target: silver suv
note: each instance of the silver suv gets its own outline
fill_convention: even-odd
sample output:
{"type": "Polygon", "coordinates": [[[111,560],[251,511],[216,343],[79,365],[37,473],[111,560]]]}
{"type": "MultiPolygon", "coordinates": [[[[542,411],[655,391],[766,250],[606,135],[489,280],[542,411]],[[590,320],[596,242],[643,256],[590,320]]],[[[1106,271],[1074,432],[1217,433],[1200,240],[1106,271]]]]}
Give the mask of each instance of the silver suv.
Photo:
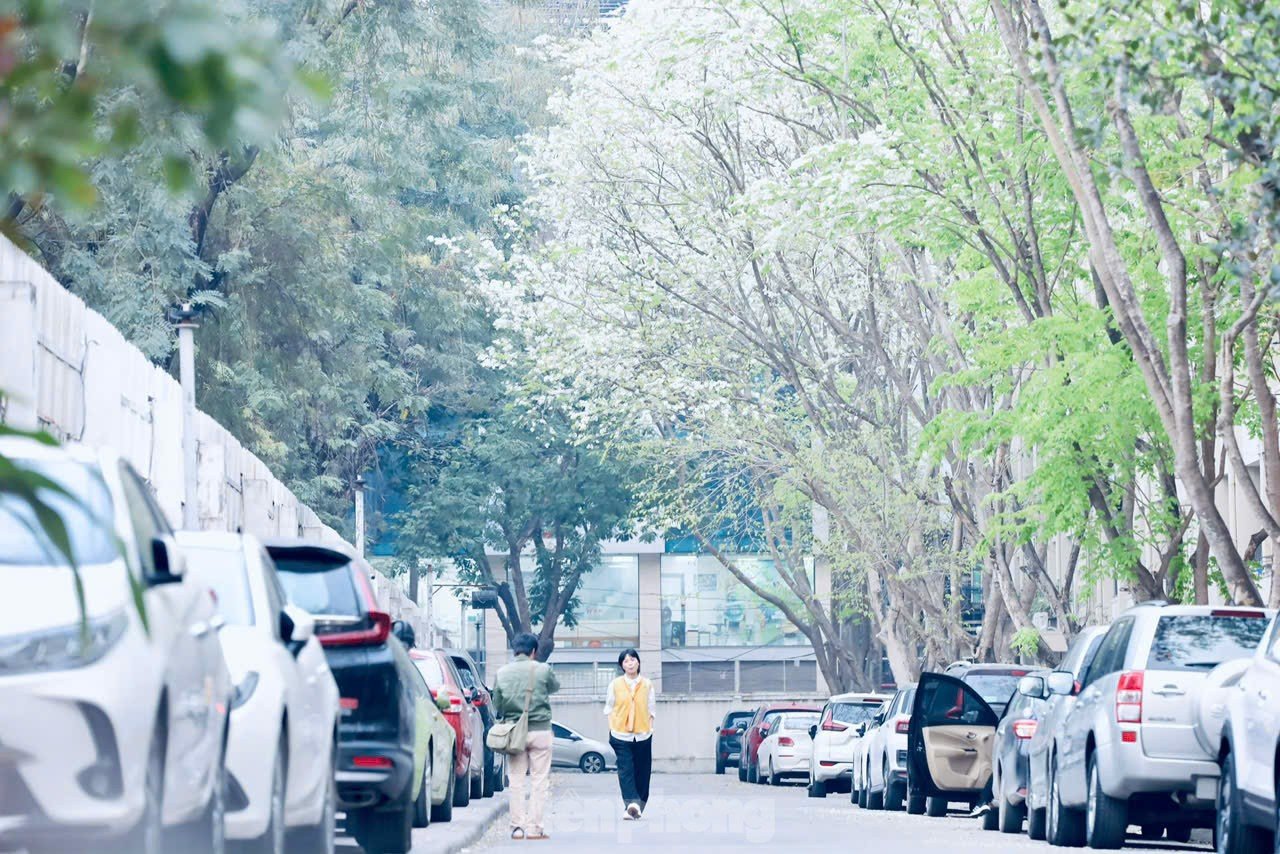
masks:
{"type": "Polygon", "coordinates": [[[1269,613],[1257,608],[1182,606],[1149,603],[1131,608],[1118,618],[1101,641],[1076,703],[1061,724],[1049,773],[1049,820],[1051,840],[1067,845],[1085,843],[1094,848],[1120,848],[1129,824],[1141,825],[1145,836],[1165,832],[1173,841],[1186,841],[1193,827],[1213,827],[1219,770],[1216,756],[1196,730],[1200,727],[1197,700],[1210,672],[1222,662],[1252,656],[1267,627],[1269,613]]]}

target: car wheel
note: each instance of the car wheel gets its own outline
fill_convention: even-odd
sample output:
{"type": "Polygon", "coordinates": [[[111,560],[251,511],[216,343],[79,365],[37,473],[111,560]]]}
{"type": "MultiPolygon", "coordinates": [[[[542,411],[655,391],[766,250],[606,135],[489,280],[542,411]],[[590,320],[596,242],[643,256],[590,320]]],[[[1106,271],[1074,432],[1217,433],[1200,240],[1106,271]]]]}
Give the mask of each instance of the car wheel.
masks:
{"type": "MultiPolygon", "coordinates": [[[[1267,835],[1260,828],[1247,824],[1241,804],[1242,799],[1236,786],[1236,773],[1234,755],[1229,753],[1223,758],[1218,790],[1216,827],[1215,825],[1216,851],[1220,854],[1263,854],[1271,848],[1267,835]]],[[[1175,827],[1169,826],[1169,835],[1172,840],[1175,827]]],[[[1186,826],[1181,825],[1176,828],[1181,829],[1186,826]]]]}
{"type": "Polygon", "coordinates": [[[424,828],[429,826],[431,818],[430,813],[430,792],[433,773],[433,765],[434,745],[429,742],[427,746],[420,786],[419,793],[414,803],[413,827],[418,828],[424,828]]]}
{"type": "Polygon", "coordinates": [[[1027,813],[1025,804],[1012,804],[1002,796],[998,799],[999,827],[1000,832],[1008,834],[1016,834],[1021,833],[1024,819],[1027,813]]]}
{"type": "Polygon", "coordinates": [[[887,811],[901,811],[904,806],[906,791],[905,781],[901,783],[890,782],[890,777],[887,760],[883,769],[884,789],[884,806],[887,811]]]}
{"type": "Polygon", "coordinates": [[[1088,801],[1086,811],[1086,840],[1090,848],[1099,849],[1119,849],[1123,844],[1127,825],[1128,801],[1108,796],[1102,788],[1096,755],[1090,757],[1088,763],[1088,801]]]}
{"type": "Polygon", "coordinates": [[[506,764],[505,757],[500,754],[495,754],[495,767],[493,771],[493,789],[495,793],[501,792],[506,788],[505,773],[506,764]]]}
{"type": "Polygon", "coordinates": [[[982,829],[985,831],[996,831],[999,826],[1000,811],[998,807],[989,804],[987,809],[982,815],[982,829]]]}
{"type": "Polygon", "coordinates": [[[1031,840],[1042,841],[1046,839],[1046,819],[1047,821],[1046,809],[1042,808],[1038,809],[1028,809],[1027,816],[1027,830],[1028,836],[1031,840]]]}
{"type": "Polygon", "coordinates": [[[415,804],[411,801],[391,810],[363,810],[358,825],[360,833],[356,838],[361,847],[371,854],[408,854],[412,845],[412,829],[415,804]]]}
{"type": "MultiPolygon", "coordinates": [[[[316,824],[298,828],[289,832],[287,839],[287,849],[290,854],[334,854],[336,834],[336,794],[335,769],[331,766],[327,777],[321,817],[316,824]]],[[[336,757],[338,748],[334,744],[332,756],[336,757]]]]}
{"type": "Polygon", "coordinates": [[[926,815],[930,817],[946,817],[948,810],[949,802],[943,798],[939,797],[930,796],[926,798],[926,815]]]}
{"type": "Polygon", "coordinates": [[[811,781],[808,787],[808,796],[812,798],[825,798],[827,791],[826,781],[816,780],[811,781]]]}
{"type": "Polygon", "coordinates": [[[465,807],[469,805],[471,797],[470,792],[470,781],[468,776],[464,771],[464,774],[455,777],[454,793],[453,803],[455,807],[465,807]]]}
{"type": "Polygon", "coordinates": [[[285,814],[286,774],[287,767],[284,759],[286,744],[282,735],[272,767],[272,780],[271,784],[268,825],[264,833],[250,844],[249,849],[254,854],[282,854],[285,850],[286,824],[285,814]]]}
{"type": "Polygon", "coordinates": [[[746,768],[745,764],[740,762],[737,771],[737,775],[740,782],[747,782],[746,768]]]}
{"type": "Polygon", "coordinates": [[[447,790],[443,801],[438,805],[432,805],[430,809],[430,821],[443,823],[452,821],[456,778],[451,772],[448,776],[447,790]]]}
{"type": "MultiPolygon", "coordinates": [[[[1186,843],[1190,841],[1193,828],[1189,825],[1173,825],[1166,828],[1166,838],[1170,841],[1180,843],[1186,843]]],[[[1259,850],[1264,852],[1268,851],[1264,837],[1263,847],[1259,850]]]]}
{"type": "Polygon", "coordinates": [[[1065,806],[1061,800],[1061,793],[1059,789],[1057,764],[1055,759],[1050,770],[1049,780],[1048,809],[1046,828],[1047,840],[1051,846],[1066,847],[1081,847],[1085,840],[1084,820],[1080,810],[1065,806]]]}
{"type": "Polygon", "coordinates": [[[496,759],[494,753],[491,748],[485,747],[483,768],[481,776],[482,781],[481,792],[481,798],[490,798],[496,793],[496,778],[495,769],[496,759]]]}
{"type": "Polygon", "coordinates": [[[884,809],[884,790],[875,791],[868,789],[866,808],[872,811],[878,811],[884,809]]]}
{"type": "Polygon", "coordinates": [[[915,794],[908,789],[908,794],[906,802],[906,812],[911,815],[921,815],[925,814],[926,808],[926,799],[924,796],[915,794]]]}
{"type": "MultiPolygon", "coordinates": [[[[484,780],[485,768],[482,766],[477,773],[469,774],[469,780],[470,790],[469,795],[470,799],[478,800],[483,798],[484,780]]],[[[472,759],[473,763],[475,758],[473,753],[472,759]]]]}
{"type": "Polygon", "coordinates": [[[226,845],[225,832],[226,805],[225,801],[226,785],[225,744],[216,766],[209,799],[202,816],[194,822],[173,829],[174,842],[165,850],[210,852],[208,854],[225,854],[226,845]]]}
{"type": "Polygon", "coordinates": [[[589,752],[580,759],[579,766],[582,772],[588,774],[596,774],[601,773],[605,770],[606,764],[603,757],[599,753],[593,752],[589,752]]]}
{"type": "Polygon", "coordinates": [[[861,809],[869,809],[869,792],[865,787],[859,791],[859,799],[858,804],[861,809]]]}
{"type": "Polygon", "coordinates": [[[776,772],[772,759],[770,759],[769,770],[769,781],[771,785],[776,786],[782,785],[782,780],[776,772]]]}

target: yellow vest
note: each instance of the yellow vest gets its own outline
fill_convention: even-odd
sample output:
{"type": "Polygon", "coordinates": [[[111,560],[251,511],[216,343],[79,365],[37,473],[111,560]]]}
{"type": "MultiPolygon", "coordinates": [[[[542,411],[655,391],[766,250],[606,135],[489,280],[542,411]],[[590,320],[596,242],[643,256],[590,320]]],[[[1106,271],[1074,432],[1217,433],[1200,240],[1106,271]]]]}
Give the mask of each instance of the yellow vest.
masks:
{"type": "Polygon", "coordinates": [[[615,677],[611,687],[614,700],[614,706],[609,720],[610,730],[619,733],[644,734],[651,732],[651,721],[648,704],[649,700],[649,679],[642,677],[637,681],[633,690],[624,676],[615,677]]]}

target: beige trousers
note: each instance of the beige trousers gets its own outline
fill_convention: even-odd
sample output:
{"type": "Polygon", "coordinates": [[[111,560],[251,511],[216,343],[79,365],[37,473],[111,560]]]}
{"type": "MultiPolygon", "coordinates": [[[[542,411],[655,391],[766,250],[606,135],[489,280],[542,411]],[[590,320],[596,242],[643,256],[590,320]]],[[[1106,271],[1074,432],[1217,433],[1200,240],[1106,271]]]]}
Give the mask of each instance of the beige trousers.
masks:
{"type": "Polygon", "coordinates": [[[552,731],[529,731],[524,752],[508,756],[510,785],[510,822],[512,828],[521,827],[531,836],[544,832],[543,815],[549,789],[549,773],[551,764],[553,740],[552,731]],[[526,773],[528,773],[529,798],[526,805],[526,773]]]}

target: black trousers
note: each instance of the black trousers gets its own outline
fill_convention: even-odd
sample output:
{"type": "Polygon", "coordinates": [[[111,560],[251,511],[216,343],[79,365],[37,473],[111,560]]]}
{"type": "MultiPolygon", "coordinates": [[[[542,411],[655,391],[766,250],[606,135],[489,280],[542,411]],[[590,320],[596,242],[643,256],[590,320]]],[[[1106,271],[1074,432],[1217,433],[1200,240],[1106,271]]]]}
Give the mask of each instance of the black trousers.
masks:
{"type": "Polygon", "coordinates": [[[638,802],[642,811],[646,806],[649,795],[652,760],[652,737],[639,741],[625,741],[616,739],[611,734],[609,742],[617,757],[617,772],[622,799],[625,805],[638,802]]]}

